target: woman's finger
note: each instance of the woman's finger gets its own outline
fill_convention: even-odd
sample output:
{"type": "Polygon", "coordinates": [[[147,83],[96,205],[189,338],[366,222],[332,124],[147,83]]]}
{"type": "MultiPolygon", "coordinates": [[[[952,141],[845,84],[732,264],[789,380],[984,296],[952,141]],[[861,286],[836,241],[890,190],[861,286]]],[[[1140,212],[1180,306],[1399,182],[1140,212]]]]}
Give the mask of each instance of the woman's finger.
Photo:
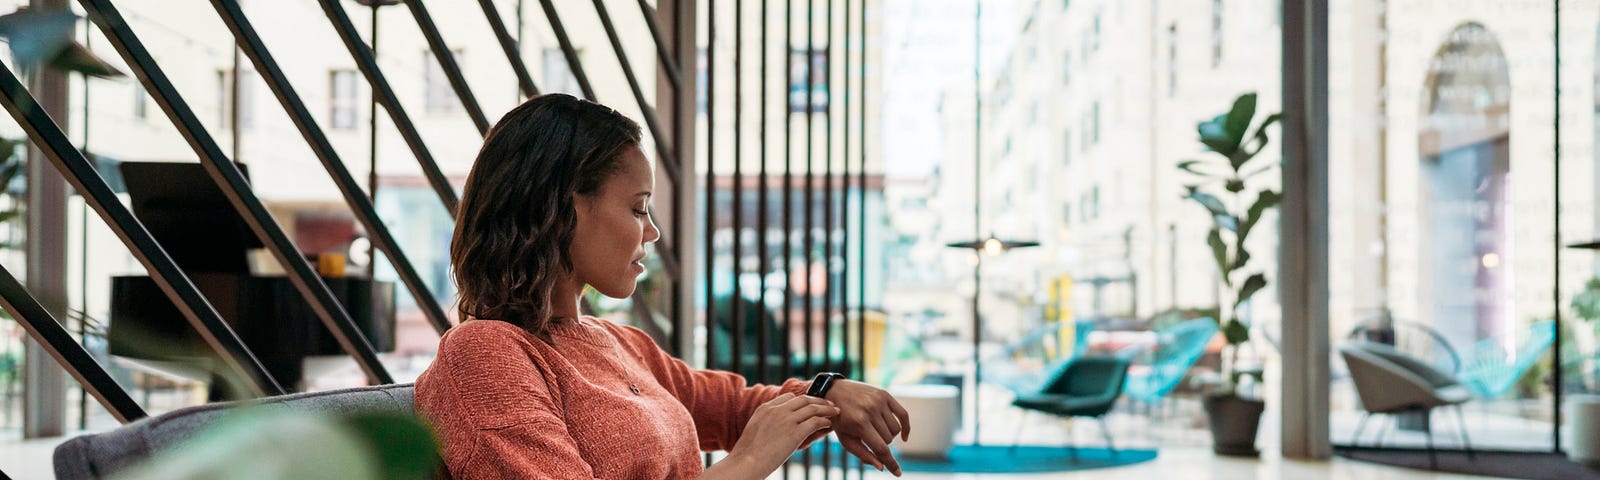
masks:
{"type": "Polygon", "coordinates": [[[876,439],[882,443],[887,444],[892,442],[894,438],[894,434],[889,429],[883,418],[880,416],[869,413],[862,413],[868,417],[868,421],[874,430],[865,437],[873,437],[872,433],[876,433],[876,439]]]}
{"type": "Polygon", "coordinates": [[[890,451],[887,443],[879,439],[869,436],[862,439],[871,448],[878,462],[892,473],[898,476],[900,472],[899,464],[890,451]]]}
{"type": "Polygon", "coordinates": [[[810,405],[824,405],[833,406],[833,402],[820,398],[802,395],[798,396],[790,395],[794,398],[791,398],[781,404],[786,411],[795,411],[810,405]]]}
{"type": "Polygon", "coordinates": [[[875,457],[871,450],[858,437],[842,438],[846,436],[841,434],[840,443],[845,450],[856,457],[864,463],[881,471],[885,468],[875,457]]]}
{"type": "Polygon", "coordinates": [[[900,435],[903,427],[899,419],[890,412],[886,410],[880,410],[879,413],[884,423],[888,428],[888,434],[885,441],[892,441],[895,437],[900,435]]]}
{"type": "Polygon", "coordinates": [[[902,440],[909,440],[909,434],[911,427],[908,411],[893,397],[889,395],[888,402],[889,408],[897,418],[902,428],[901,430],[902,440]]]}
{"type": "Polygon", "coordinates": [[[811,404],[803,407],[792,413],[798,418],[794,419],[797,423],[812,417],[820,416],[825,417],[833,417],[839,415],[840,409],[836,406],[825,404],[811,404]]]}

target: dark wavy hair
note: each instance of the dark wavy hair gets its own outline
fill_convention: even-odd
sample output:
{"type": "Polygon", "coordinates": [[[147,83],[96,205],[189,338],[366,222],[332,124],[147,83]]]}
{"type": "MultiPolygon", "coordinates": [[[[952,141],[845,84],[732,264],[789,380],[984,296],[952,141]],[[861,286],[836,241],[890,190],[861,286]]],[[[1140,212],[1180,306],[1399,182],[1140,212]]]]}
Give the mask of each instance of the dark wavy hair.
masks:
{"type": "Polygon", "coordinates": [[[573,300],[551,298],[556,284],[574,270],[567,252],[577,228],[573,194],[597,194],[603,182],[620,169],[619,157],[628,148],[641,145],[640,125],[608,107],[563,94],[550,94],[534,97],[510,111],[490,130],[467,179],[460,204],[450,254],[459,296],[458,310],[462,318],[492,319],[513,323],[541,337],[553,320],[552,302],[573,300]]]}

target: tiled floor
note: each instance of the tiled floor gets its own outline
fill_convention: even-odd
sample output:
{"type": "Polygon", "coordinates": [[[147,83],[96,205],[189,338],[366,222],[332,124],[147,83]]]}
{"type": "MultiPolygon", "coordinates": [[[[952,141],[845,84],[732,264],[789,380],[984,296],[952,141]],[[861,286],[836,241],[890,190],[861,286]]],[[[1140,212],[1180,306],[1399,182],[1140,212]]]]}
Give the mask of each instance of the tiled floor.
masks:
{"type": "MultiPolygon", "coordinates": [[[[1310,480],[1333,479],[1383,480],[1400,479],[1452,479],[1483,478],[1393,468],[1335,458],[1325,462],[1305,462],[1284,460],[1269,455],[1259,460],[1246,460],[1216,457],[1204,448],[1164,448],[1154,461],[1122,468],[1066,473],[1019,475],[929,474],[907,473],[903,478],[910,480],[941,480],[1076,479],[1143,478],[1166,480],[1209,480],[1213,479],[1310,480]]],[[[47,439],[30,441],[0,441],[0,470],[17,480],[45,480],[53,478],[49,454],[60,439],[47,439]]],[[[869,471],[867,479],[893,479],[887,474],[869,471]]],[[[812,478],[822,478],[820,472],[812,478]]]]}

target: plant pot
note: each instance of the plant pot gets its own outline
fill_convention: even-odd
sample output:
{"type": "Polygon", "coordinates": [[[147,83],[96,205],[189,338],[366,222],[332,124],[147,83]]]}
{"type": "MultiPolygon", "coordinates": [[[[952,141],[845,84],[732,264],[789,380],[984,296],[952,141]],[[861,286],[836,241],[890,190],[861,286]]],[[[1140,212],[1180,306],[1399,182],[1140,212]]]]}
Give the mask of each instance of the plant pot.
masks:
{"type": "Polygon", "coordinates": [[[1255,447],[1259,424],[1265,405],[1263,401],[1246,399],[1235,396],[1208,395],[1202,398],[1203,406],[1208,416],[1213,440],[1213,449],[1216,454],[1228,456],[1239,456],[1256,457],[1260,452],[1255,447]]]}

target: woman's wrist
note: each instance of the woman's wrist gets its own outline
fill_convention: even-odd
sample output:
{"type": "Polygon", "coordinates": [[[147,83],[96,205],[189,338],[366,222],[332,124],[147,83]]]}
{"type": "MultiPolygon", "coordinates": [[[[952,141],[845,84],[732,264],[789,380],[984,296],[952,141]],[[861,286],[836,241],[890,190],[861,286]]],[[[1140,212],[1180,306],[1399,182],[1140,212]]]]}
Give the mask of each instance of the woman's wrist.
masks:
{"type": "Polygon", "coordinates": [[[757,459],[740,452],[731,452],[728,456],[715,463],[705,471],[700,478],[704,480],[729,480],[760,479],[765,478],[777,469],[776,465],[769,466],[757,459]]]}

